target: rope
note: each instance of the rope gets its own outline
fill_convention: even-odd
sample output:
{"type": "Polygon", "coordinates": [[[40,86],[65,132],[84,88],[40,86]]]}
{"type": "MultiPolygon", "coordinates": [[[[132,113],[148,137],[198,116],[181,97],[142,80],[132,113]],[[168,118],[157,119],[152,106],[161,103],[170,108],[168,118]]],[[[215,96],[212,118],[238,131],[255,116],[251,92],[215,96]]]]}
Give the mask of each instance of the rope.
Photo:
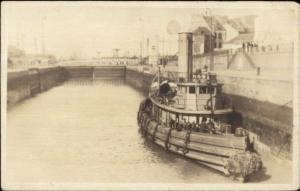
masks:
{"type": "Polygon", "coordinates": [[[172,128],[170,128],[167,135],[165,143],[165,150],[169,150],[169,141],[171,134],[172,128]]]}
{"type": "Polygon", "coordinates": [[[141,113],[139,110],[137,118],[138,125],[140,125],[141,115],[142,111],[141,113]]]}
{"type": "Polygon", "coordinates": [[[144,113],[142,113],[140,119],[140,131],[143,135],[144,131],[143,123],[145,118],[144,117],[144,113]]]}
{"type": "Polygon", "coordinates": [[[153,120],[150,118],[148,118],[146,122],[145,127],[146,131],[145,129],[145,135],[147,139],[148,137],[148,127],[149,123],[153,120]]]}
{"type": "Polygon", "coordinates": [[[148,120],[148,119],[145,115],[145,118],[142,125],[143,127],[143,136],[146,136],[147,132],[146,124],[148,120]]]}
{"type": "Polygon", "coordinates": [[[184,155],[189,152],[188,147],[188,143],[189,145],[190,139],[191,129],[189,129],[188,131],[187,129],[185,140],[185,146],[183,150],[183,153],[184,155]]]}
{"type": "Polygon", "coordinates": [[[236,154],[237,152],[231,140],[230,141],[231,146],[235,151],[236,154]]]}
{"type": "Polygon", "coordinates": [[[155,136],[159,125],[159,123],[157,123],[154,130],[152,137],[152,140],[155,141],[155,137],[156,138],[155,136]]]}

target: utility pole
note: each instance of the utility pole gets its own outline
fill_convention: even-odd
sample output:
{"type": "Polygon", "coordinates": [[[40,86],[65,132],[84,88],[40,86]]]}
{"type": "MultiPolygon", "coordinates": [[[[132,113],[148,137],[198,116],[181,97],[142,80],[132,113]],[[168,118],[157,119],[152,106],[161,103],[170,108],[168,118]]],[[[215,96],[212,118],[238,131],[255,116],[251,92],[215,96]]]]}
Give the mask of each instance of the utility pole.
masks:
{"type": "Polygon", "coordinates": [[[165,54],[164,47],[165,42],[163,37],[162,42],[162,56],[163,58],[165,54]]]}
{"type": "Polygon", "coordinates": [[[113,49],[114,53],[113,57],[116,59],[116,60],[118,64],[118,59],[119,55],[118,54],[120,49],[116,48],[117,49],[113,49]]]}
{"type": "Polygon", "coordinates": [[[101,56],[101,51],[97,51],[97,55],[98,59],[101,59],[100,54],[101,56]]]}
{"type": "Polygon", "coordinates": [[[141,27],[141,35],[140,50],[140,54],[141,62],[142,62],[144,54],[143,56],[143,52],[144,40],[144,20],[141,18],[139,18],[140,23],[141,27]]]}
{"type": "Polygon", "coordinates": [[[142,57],[144,57],[144,51],[143,53],[144,45],[144,22],[142,19],[142,57]]]}
{"type": "Polygon", "coordinates": [[[207,9],[206,11],[206,15],[207,15],[209,19],[210,17],[210,30],[211,28],[210,37],[210,65],[209,67],[210,71],[214,70],[214,66],[213,62],[214,62],[213,54],[214,50],[214,45],[212,44],[214,44],[213,40],[214,36],[213,38],[214,28],[213,17],[211,9],[207,9]]]}
{"type": "Polygon", "coordinates": [[[114,53],[114,55],[113,56],[117,58],[118,58],[118,54],[120,49],[116,48],[117,49],[113,49],[114,53]]]}
{"type": "MultiPolygon", "coordinates": [[[[210,67],[209,67],[211,72],[213,69],[213,61],[214,63],[213,54],[213,49],[214,51],[213,44],[213,34],[214,30],[213,19],[212,11],[209,9],[207,9],[206,12],[206,14],[209,10],[209,14],[208,18],[210,18],[210,26],[211,30],[210,35],[210,67]]],[[[210,121],[213,121],[214,113],[213,96],[212,94],[214,90],[214,87],[212,85],[212,78],[210,74],[208,74],[208,90],[210,95],[210,99],[211,115],[210,121]]]]}
{"type": "Polygon", "coordinates": [[[165,41],[163,36],[162,43],[162,52],[161,61],[164,68],[165,66],[166,63],[165,62],[165,48],[164,47],[165,41]]]}
{"type": "Polygon", "coordinates": [[[38,54],[38,48],[37,39],[38,38],[34,37],[34,42],[35,54],[38,54]]]}
{"type": "Polygon", "coordinates": [[[45,50],[46,52],[45,47],[45,21],[47,18],[45,15],[42,19],[42,54],[45,54],[45,50]]]}
{"type": "Polygon", "coordinates": [[[146,48],[147,53],[146,54],[148,55],[146,55],[148,62],[149,65],[149,38],[147,38],[147,50],[146,48]]]}
{"type": "Polygon", "coordinates": [[[142,64],[142,42],[140,42],[140,61],[142,64]]]}
{"type": "Polygon", "coordinates": [[[17,33],[17,36],[16,40],[17,38],[16,43],[16,47],[19,49],[21,49],[20,44],[20,35],[21,34],[17,33]]]}
{"type": "Polygon", "coordinates": [[[18,49],[23,50],[21,51],[25,51],[25,36],[23,32],[17,34],[20,36],[18,36],[17,45],[18,49]]]}

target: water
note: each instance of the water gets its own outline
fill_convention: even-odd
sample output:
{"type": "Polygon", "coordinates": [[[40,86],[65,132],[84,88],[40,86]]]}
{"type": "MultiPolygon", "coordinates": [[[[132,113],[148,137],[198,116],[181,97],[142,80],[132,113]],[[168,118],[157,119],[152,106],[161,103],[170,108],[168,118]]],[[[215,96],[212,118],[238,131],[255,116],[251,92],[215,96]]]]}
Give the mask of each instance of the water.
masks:
{"type": "Polygon", "coordinates": [[[7,182],[30,183],[78,183],[82,182],[91,183],[111,183],[115,182],[126,183],[140,183],[144,182],[155,183],[235,183],[234,181],[214,171],[182,157],[165,151],[153,143],[145,141],[138,132],[138,128],[136,120],[137,110],[143,95],[132,88],[121,83],[112,83],[107,82],[98,84],[82,83],[68,83],[61,86],[55,87],[48,91],[38,95],[33,99],[28,99],[7,112],[7,153],[6,178],[7,182]]]}

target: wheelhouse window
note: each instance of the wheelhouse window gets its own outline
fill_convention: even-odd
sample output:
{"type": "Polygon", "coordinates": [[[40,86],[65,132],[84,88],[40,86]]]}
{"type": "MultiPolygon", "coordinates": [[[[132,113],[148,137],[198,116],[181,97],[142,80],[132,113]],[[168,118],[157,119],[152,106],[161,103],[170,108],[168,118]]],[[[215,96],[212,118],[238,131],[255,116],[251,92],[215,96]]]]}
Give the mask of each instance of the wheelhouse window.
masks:
{"type": "Polygon", "coordinates": [[[199,94],[206,94],[207,92],[207,87],[199,87],[199,94]]]}
{"type": "Polygon", "coordinates": [[[195,86],[190,86],[189,89],[189,94],[195,94],[196,90],[195,91],[195,86]]]}
{"type": "Polygon", "coordinates": [[[221,94],[222,90],[222,89],[219,85],[217,88],[217,94],[221,94]]]}
{"type": "Polygon", "coordinates": [[[208,92],[206,93],[210,94],[214,94],[214,91],[215,87],[209,87],[208,90],[208,92]]]}

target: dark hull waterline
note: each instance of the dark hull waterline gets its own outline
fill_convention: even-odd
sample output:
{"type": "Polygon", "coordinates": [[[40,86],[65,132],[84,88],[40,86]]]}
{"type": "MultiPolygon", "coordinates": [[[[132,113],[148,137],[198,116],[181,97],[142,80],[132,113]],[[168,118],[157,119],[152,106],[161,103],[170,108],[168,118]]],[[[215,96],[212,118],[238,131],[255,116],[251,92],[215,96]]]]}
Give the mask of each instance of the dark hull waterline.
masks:
{"type": "Polygon", "coordinates": [[[140,129],[140,131],[145,138],[149,139],[166,150],[183,156],[194,160],[201,164],[219,171],[227,176],[233,176],[240,181],[244,181],[252,174],[261,169],[262,163],[257,154],[247,151],[248,145],[246,137],[238,137],[231,134],[226,134],[220,135],[188,131],[184,130],[180,131],[167,127],[156,122],[150,115],[143,111],[141,106],[138,115],[138,122],[140,129]]]}

